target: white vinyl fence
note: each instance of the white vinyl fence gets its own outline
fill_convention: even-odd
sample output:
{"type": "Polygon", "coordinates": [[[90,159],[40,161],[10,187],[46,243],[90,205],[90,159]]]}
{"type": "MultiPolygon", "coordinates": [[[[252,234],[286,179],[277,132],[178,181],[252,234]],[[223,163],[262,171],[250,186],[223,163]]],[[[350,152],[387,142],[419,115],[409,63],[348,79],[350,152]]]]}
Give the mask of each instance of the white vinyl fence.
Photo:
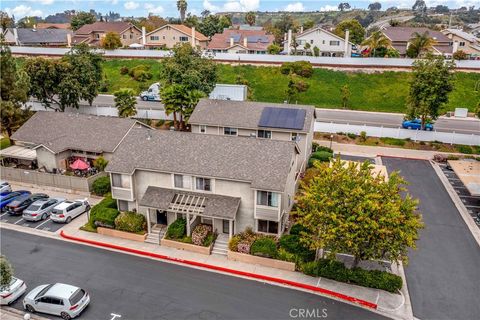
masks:
{"type": "Polygon", "coordinates": [[[338,133],[336,132],[353,133],[359,135],[362,130],[366,132],[367,136],[378,137],[386,137],[402,139],[410,138],[415,141],[439,141],[444,143],[470,145],[480,145],[480,135],[470,134],[464,134],[452,132],[425,131],[419,130],[411,130],[400,128],[377,127],[362,125],[356,125],[321,122],[316,122],[314,132],[338,133]]]}

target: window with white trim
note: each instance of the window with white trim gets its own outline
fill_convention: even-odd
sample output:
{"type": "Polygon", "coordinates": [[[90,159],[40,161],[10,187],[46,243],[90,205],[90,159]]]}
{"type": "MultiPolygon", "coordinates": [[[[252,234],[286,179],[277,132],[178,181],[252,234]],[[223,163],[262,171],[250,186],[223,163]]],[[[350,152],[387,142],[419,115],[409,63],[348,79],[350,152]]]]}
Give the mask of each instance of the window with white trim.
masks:
{"type": "Polygon", "coordinates": [[[187,36],[180,36],[179,39],[179,41],[184,42],[188,42],[189,41],[187,36]]]}
{"type": "Polygon", "coordinates": [[[206,125],[200,125],[199,128],[199,132],[202,133],[206,133],[206,125]]]}
{"type": "Polygon", "coordinates": [[[178,174],[174,174],[174,187],[177,188],[187,189],[191,189],[191,177],[189,176],[182,175],[178,174]]]}
{"type": "Polygon", "coordinates": [[[258,190],[257,193],[257,205],[267,206],[272,207],[278,207],[278,193],[268,191],[264,191],[258,190]]]}
{"type": "Polygon", "coordinates": [[[257,135],[259,138],[263,138],[270,139],[272,138],[272,132],[268,130],[258,130],[257,135]]]}
{"type": "Polygon", "coordinates": [[[340,41],[332,40],[331,40],[329,44],[331,45],[329,46],[338,46],[340,45],[340,41]]]}
{"type": "Polygon", "coordinates": [[[266,220],[258,220],[257,229],[258,232],[270,233],[277,234],[278,232],[278,222],[266,220]]]}
{"type": "Polygon", "coordinates": [[[291,141],[297,141],[298,139],[298,133],[294,132],[292,132],[291,135],[291,141]]]}
{"type": "Polygon", "coordinates": [[[131,177],[127,175],[112,173],[112,186],[114,187],[125,188],[129,188],[131,187],[130,183],[131,177]]]}
{"type": "Polygon", "coordinates": [[[153,41],[158,41],[159,40],[159,36],[150,36],[150,40],[153,41]]]}
{"type": "Polygon", "coordinates": [[[464,47],[465,46],[465,42],[461,41],[460,43],[459,41],[459,45],[460,47],[464,47]]]}
{"type": "Polygon", "coordinates": [[[233,136],[237,135],[237,128],[228,127],[224,127],[224,135],[233,135],[233,136]]]}
{"type": "Polygon", "coordinates": [[[196,190],[209,191],[211,191],[211,179],[207,178],[197,177],[194,179],[196,180],[196,184],[195,186],[196,190]]]}

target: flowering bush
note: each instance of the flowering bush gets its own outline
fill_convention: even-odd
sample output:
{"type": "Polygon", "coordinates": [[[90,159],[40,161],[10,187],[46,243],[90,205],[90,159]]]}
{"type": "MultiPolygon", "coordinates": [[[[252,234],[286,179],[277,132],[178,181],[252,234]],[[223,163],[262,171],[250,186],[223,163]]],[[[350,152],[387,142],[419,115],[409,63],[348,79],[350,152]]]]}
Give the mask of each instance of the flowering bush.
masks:
{"type": "Polygon", "coordinates": [[[229,243],[229,249],[232,251],[243,253],[250,254],[250,250],[251,246],[255,240],[256,240],[259,235],[253,232],[251,228],[247,228],[245,231],[234,236],[232,238],[229,243]]]}
{"type": "Polygon", "coordinates": [[[250,249],[253,243],[253,241],[251,242],[245,241],[241,241],[243,242],[239,242],[237,246],[237,250],[236,251],[240,253],[250,254],[250,249]]]}
{"type": "Polygon", "coordinates": [[[193,244],[201,246],[203,246],[205,240],[210,233],[212,233],[212,226],[210,225],[202,224],[198,224],[194,229],[192,233],[192,240],[193,244]]]}

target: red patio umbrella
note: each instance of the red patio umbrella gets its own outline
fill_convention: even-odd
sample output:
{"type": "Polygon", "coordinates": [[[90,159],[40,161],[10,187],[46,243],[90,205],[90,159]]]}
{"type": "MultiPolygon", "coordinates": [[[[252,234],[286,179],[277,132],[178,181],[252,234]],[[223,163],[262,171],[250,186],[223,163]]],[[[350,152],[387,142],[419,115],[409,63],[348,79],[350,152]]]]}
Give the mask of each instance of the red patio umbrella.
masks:
{"type": "Polygon", "coordinates": [[[80,159],[76,159],[70,166],[70,168],[73,170],[86,170],[90,168],[89,164],[84,161],[80,159]]]}

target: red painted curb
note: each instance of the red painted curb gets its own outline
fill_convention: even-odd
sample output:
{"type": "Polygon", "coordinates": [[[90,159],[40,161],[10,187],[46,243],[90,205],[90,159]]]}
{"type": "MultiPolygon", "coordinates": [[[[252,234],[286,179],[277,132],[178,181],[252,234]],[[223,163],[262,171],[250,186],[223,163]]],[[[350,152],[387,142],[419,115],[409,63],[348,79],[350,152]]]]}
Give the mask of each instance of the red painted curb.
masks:
{"type": "Polygon", "coordinates": [[[402,159],[413,160],[430,161],[430,159],[420,158],[411,157],[395,156],[387,155],[377,154],[377,157],[392,158],[402,159]]]}
{"type": "Polygon", "coordinates": [[[155,258],[203,268],[242,276],[287,285],[304,289],[320,293],[331,296],[372,309],[377,309],[377,304],[353,297],[329,290],[284,279],[260,275],[258,274],[231,269],[207,264],[193,261],[175,258],[159,254],[120,246],[81,238],[68,235],[62,230],[60,234],[63,238],[75,241],[113,249],[136,254],[155,258]]]}

